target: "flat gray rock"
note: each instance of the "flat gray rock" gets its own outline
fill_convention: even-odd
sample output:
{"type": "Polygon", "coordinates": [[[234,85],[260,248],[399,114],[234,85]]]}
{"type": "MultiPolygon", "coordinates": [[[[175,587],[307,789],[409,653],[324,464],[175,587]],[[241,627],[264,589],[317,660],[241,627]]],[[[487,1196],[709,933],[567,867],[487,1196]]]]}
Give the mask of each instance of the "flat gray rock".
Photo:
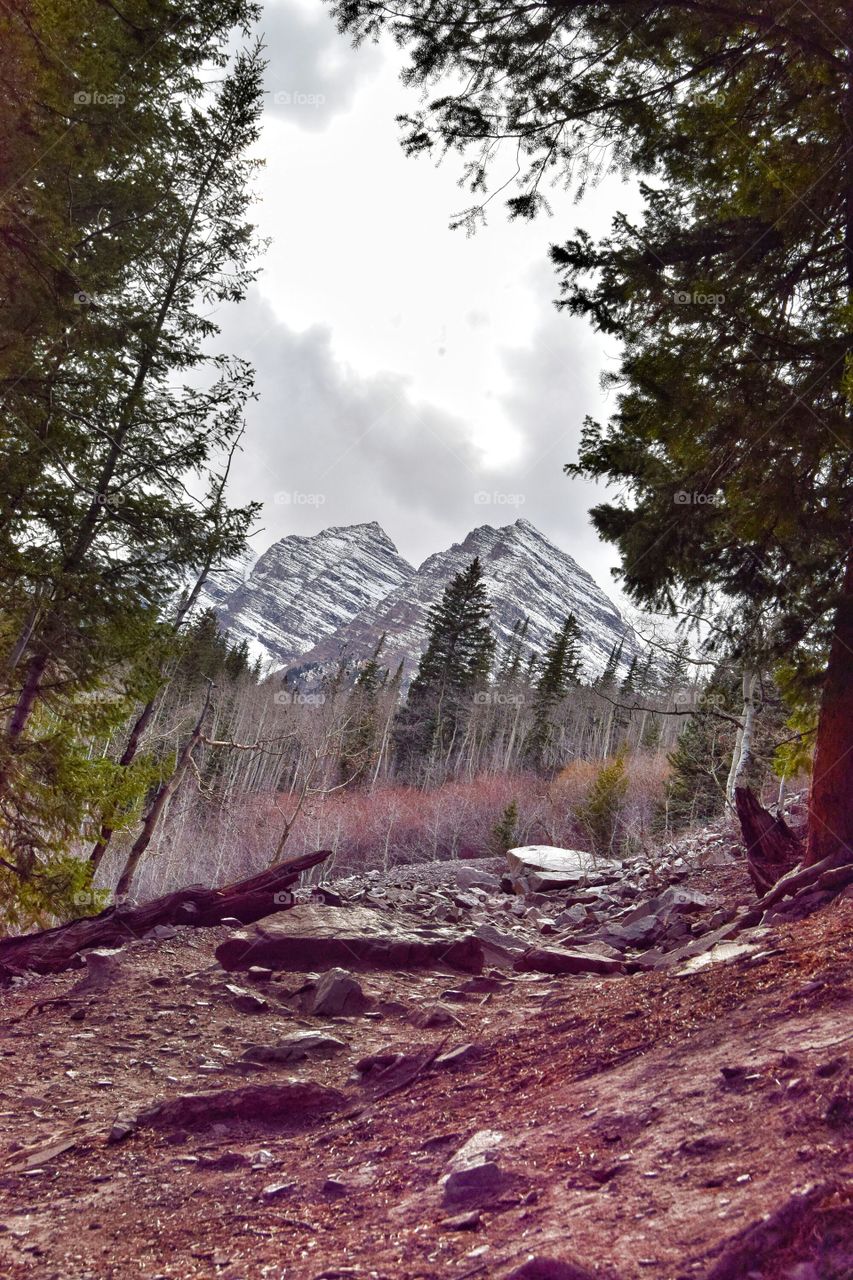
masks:
{"type": "Polygon", "coordinates": [[[536,845],[519,847],[509,850],[506,856],[511,880],[517,891],[530,892],[549,892],[583,883],[598,883],[618,877],[621,873],[621,867],[617,862],[595,858],[589,852],[549,846],[536,845]]]}
{"type": "Polygon", "coordinates": [[[435,926],[426,928],[390,921],[385,913],[364,907],[340,908],[310,904],[302,904],[236,934],[216,947],[216,958],[226,970],[237,970],[260,964],[273,969],[297,971],[324,970],[340,966],[389,969],[435,968],[445,966],[460,971],[478,973],[484,968],[482,943],[472,934],[435,926]]]}
{"type": "Polygon", "coordinates": [[[526,952],[515,961],[514,967],[517,972],[539,972],[551,974],[582,974],[589,973],[605,975],[620,974],[626,972],[624,962],[611,957],[598,954],[591,950],[571,950],[556,947],[552,948],[533,948],[526,952]]]}
{"type": "Polygon", "coordinates": [[[148,1107],[136,1113],[118,1116],[108,1139],[112,1143],[120,1141],[142,1127],[199,1129],[220,1121],[260,1121],[302,1119],[306,1113],[326,1113],[338,1110],[345,1104],[344,1095],[337,1090],[311,1082],[292,1079],[272,1085],[251,1086],[208,1092],[177,1095],[148,1107]]]}
{"type": "Polygon", "coordinates": [[[344,1041],[321,1032],[307,1030],[294,1033],[273,1044],[250,1044],[242,1056],[244,1060],[258,1062],[289,1063],[312,1057],[330,1057],[347,1047],[344,1041]]]}

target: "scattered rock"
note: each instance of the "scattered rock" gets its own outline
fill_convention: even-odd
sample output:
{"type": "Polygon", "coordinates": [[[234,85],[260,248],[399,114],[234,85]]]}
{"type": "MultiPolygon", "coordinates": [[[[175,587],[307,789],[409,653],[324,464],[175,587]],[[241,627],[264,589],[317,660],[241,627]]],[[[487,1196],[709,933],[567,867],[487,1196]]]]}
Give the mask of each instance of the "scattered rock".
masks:
{"type": "Polygon", "coordinates": [[[509,1184],[510,1180],[495,1161],[483,1158],[465,1168],[452,1171],[442,1178],[442,1202],[445,1208],[474,1202],[484,1205],[499,1197],[509,1184]]]}
{"type": "Polygon", "coordinates": [[[347,1047],[345,1042],[335,1037],[319,1032],[307,1030],[293,1033],[275,1044],[250,1044],[242,1055],[243,1060],[258,1062],[286,1063],[302,1060],[309,1057],[330,1057],[347,1047]]]}
{"type": "Polygon", "coordinates": [[[625,973],[625,966],[623,962],[591,951],[587,952],[578,950],[571,951],[560,948],[531,948],[515,961],[514,967],[517,972],[539,972],[551,974],[578,974],[591,973],[607,975],[625,973]]]}
{"type": "Polygon", "coordinates": [[[512,967],[513,961],[527,949],[527,943],[517,935],[500,930],[490,924],[483,924],[476,927],[474,932],[482,947],[485,961],[498,967],[512,967]]]}
{"type": "Polygon", "coordinates": [[[322,975],[307,1002],[308,1011],[318,1017],[323,1016],[327,1017],[356,1015],[364,1011],[370,1003],[358,981],[344,969],[332,968],[322,975]]]}
{"type": "Polygon", "coordinates": [[[411,1021],[413,1025],[422,1029],[445,1026],[453,1024],[459,1024],[459,1020],[452,1010],[441,1004],[437,1004],[412,1014],[411,1021]]]}
{"type": "Polygon", "coordinates": [[[487,889],[495,893],[500,891],[500,881],[498,876],[461,864],[455,867],[453,872],[456,883],[461,889],[471,889],[477,887],[487,889]]]}
{"type": "Polygon", "coordinates": [[[456,1070],[465,1069],[482,1060],[489,1052],[485,1045],[469,1043],[457,1047],[436,1058],[434,1065],[437,1069],[456,1070]]]}
{"type": "Polygon", "coordinates": [[[177,935],[177,930],[173,925],[163,924],[159,924],[155,926],[144,935],[145,939],[156,940],[160,941],[174,939],[177,935]]]}
{"type": "Polygon", "coordinates": [[[274,1201],[290,1194],[296,1190],[297,1183],[290,1182],[286,1183],[271,1184],[264,1188],[261,1194],[263,1199],[267,1201],[274,1201]]]}
{"type": "Polygon", "coordinates": [[[120,949],[94,949],[84,952],[82,958],[87,971],[85,977],[70,990],[69,996],[73,997],[108,990],[120,976],[120,949]]]}
{"type": "Polygon", "coordinates": [[[263,983],[269,981],[273,975],[273,971],[267,967],[253,965],[248,970],[246,975],[248,980],[258,983],[263,983]]]}
{"type": "Polygon", "coordinates": [[[514,1181],[499,1165],[496,1158],[503,1141],[503,1134],[494,1130],[481,1130],[474,1134],[455,1154],[449,1162],[449,1170],[440,1181],[442,1192],[442,1202],[445,1207],[484,1205],[499,1197],[514,1181]]]}
{"type": "Polygon", "coordinates": [[[481,1215],[477,1209],[449,1217],[443,1220],[440,1225],[444,1230],[457,1231],[473,1231],[478,1229],[481,1223],[481,1215]]]}
{"type": "Polygon", "coordinates": [[[256,993],[232,984],[225,984],[225,988],[232,997],[232,1005],[237,1011],[247,1013],[259,1013],[269,1010],[269,1003],[256,993]]]}
{"type": "Polygon", "coordinates": [[[543,1256],[532,1256],[519,1266],[515,1264],[511,1270],[501,1273],[501,1280],[595,1280],[594,1274],[578,1263],[565,1261],[543,1256]]]}
{"type": "MultiPolygon", "coordinates": [[[[758,945],[740,941],[725,941],[713,944],[705,951],[689,956],[686,961],[675,970],[675,976],[687,976],[713,964],[725,962],[753,955],[759,951],[758,945]]],[[[676,963],[680,956],[680,952],[678,956],[670,955],[670,963],[676,963]]]]}
{"type": "Polygon", "coordinates": [[[205,1127],[217,1121],[252,1120],[283,1120],[308,1113],[320,1114],[337,1110],[344,1104],[344,1096],[339,1091],[310,1082],[293,1079],[281,1083],[199,1093],[178,1095],[142,1110],[132,1117],[117,1118],[109,1137],[108,1142],[118,1142],[139,1127],[165,1128],[178,1127],[196,1128],[205,1127]]]}

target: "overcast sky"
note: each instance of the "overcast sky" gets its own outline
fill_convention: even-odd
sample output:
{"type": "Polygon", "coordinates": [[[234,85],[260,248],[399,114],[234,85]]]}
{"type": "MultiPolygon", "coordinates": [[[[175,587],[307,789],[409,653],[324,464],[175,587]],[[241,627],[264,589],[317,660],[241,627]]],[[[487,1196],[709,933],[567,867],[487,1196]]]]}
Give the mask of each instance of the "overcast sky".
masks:
{"type": "Polygon", "coordinates": [[[597,490],[562,475],[562,464],[574,458],[583,416],[607,411],[598,376],[619,354],[584,324],[555,310],[556,281],[547,257],[550,244],[567,238],[578,224],[603,233],[616,207],[633,207],[632,191],[613,180],[577,205],[560,192],[553,197],[554,216],[530,224],[508,223],[500,199],[493,203],[487,225],[473,237],[448,229],[449,220],[467,201],[458,184],[461,160],[406,159],[394,117],[416,101],[399,83],[400,54],[392,48],[352,50],[335,29],[322,0],[277,0],[267,4],[261,26],[269,61],[257,222],[270,243],[260,281],[245,304],[222,316],[223,348],[245,354],[256,365],[259,400],[249,410],[244,450],[234,469],[233,499],[264,501],[263,529],[254,540],[258,551],[286,533],[312,533],[329,525],[378,520],[406,557],[416,564],[482,523],[505,524],[523,515],[570,553],[614,596],[613,549],[599,543],[586,514],[597,490]]]}

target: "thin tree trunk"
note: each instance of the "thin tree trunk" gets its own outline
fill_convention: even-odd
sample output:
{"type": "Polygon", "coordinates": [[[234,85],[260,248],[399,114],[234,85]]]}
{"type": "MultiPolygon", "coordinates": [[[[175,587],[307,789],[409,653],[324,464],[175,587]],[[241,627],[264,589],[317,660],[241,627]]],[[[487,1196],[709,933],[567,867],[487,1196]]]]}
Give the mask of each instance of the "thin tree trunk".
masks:
{"type": "Polygon", "coordinates": [[[755,694],[757,682],[757,675],[752,669],[745,669],[743,676],[742,686],[743,692],[743,705],[741,726],[738,730],[729,774],[726,787],[726,800],[732,810],[735,806],[735,795],[737,788],[742,785],[751,757],[756,711],[755,694]]]}
{"type": "Polygon", "coordinates": [[[204,704],[191,734],[178,756],[173,774],[160,785],[143,822],[142,829],[131,850],[120,877],[116,890],[116,898],[128,895],[138,865],[152,838],[165,805],[182,780],[193,752],[201,739],[204,721],[208,712],[213,685],[209,684],[204,704]]]}

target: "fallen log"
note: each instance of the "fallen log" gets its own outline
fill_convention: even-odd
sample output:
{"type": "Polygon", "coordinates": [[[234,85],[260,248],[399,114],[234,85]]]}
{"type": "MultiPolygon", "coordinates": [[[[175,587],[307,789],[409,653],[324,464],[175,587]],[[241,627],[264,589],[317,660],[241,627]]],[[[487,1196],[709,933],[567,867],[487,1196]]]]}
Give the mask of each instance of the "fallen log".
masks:
{"type": "Polygon", "coordinates": [[[760,898],[803,859],[804,849],[798,837],[781,816],[775,817],[762,806],[749,787],[738,787],[735,791],[736,809],[746,849],[748,870],[757,894],[760,898]]]}
{"type": "Polygon", "coordinates": [[[92,917],[83,918],[49,930],[0,940],[0,973],[5,979],[28,970],[40,973],[59,972],[67,968],[81,951],[102,947],[119,947],[130,940],[136,940],[158,925],[188,925],[212,928],[227,919],[235,919],[245,926],[291,906],[288,889],[296,883],[301,873],[331,857],[329,850],[320,850],[281,863],[254,876],[219,888],[192,885],[140,905],[119,903],[92,917]]]}

